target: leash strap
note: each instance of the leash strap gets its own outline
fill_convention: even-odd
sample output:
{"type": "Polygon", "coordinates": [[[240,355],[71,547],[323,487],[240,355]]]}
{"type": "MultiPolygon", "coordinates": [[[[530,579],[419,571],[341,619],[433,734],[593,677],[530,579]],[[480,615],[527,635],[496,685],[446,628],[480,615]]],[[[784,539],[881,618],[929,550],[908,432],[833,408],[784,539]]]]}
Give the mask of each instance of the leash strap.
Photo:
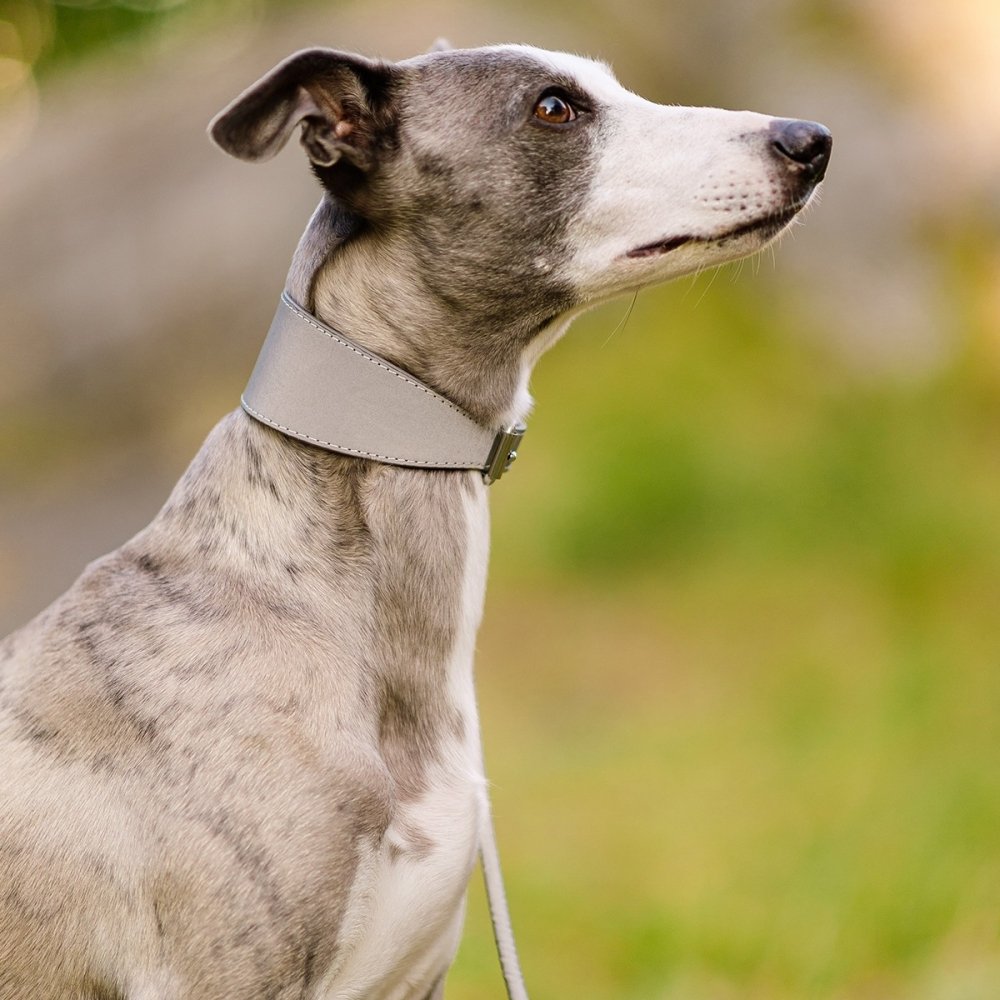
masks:
{"type": "Polygon", "coordinates": [[[259,421],[293,437],[330,450],[395,465],[425,468],[480,470],[487,485],[499,479],[514,460],[526,427],[519,425],[498,429],[484,428],[460,408],[400,368],[357,345],[301,308],[286,291],[282,295],[275,316],[241,401],[246,412],[259,421]]]}
{"type": "Polygon", "coordinates": [[[485,809],[482,825],[480,845],[480,858],[496,948],[509,1000],[529,1000],[519,961],[500,863],[491,806],[487,790],[485,797],[485,809]]]}

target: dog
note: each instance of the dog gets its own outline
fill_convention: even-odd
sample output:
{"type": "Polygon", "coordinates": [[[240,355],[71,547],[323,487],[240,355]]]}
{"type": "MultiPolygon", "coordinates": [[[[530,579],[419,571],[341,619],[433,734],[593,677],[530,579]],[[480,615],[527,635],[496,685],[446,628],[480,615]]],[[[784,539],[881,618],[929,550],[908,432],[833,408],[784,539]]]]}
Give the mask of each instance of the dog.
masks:
{"type": "MultiPolygon", "coordinates": [[[[11,1000],[432,1000],[439,997],[458,943],[485,804],[471,659],[483,605],[488,546],[487,488],[480,471],[413,468],[336,452],[292,437],[237,409],[216,426],[152,523],[115,552],[91,564],[67,593],[0,645],[0,999],[11,1000]]],[[[258,81],[215,118],[210,134],[225,151],[250,162],[276,155],[296,129],[323,195],[295,253],[286,288],[302,310],[438,393],[486,429],[511,427],[528,414],[531,367],[580,311],[608,298],[756,252],[778,235],[811,199],[830,158],[831,136],[822,125],[743,112],[655,105],[623,89],[605,65],[575,56],[509,45],[431,53],[395,64],[321,48],[296,53],[258,81]]]]}

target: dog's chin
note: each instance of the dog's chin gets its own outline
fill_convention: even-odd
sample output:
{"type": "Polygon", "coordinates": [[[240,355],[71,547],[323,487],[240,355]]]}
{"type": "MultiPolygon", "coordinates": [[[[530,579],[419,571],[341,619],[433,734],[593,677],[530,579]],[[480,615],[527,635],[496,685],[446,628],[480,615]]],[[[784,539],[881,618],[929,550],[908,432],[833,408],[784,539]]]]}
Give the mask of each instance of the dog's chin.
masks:
{"type": "Polygon", "coordinates": [[[804,202],[723,231],[707,235],[678,235],[640,246],[626,252],[625,257],[631,259],[650,259],[661,258],[683,249],[689,252],[707,254],[715,259],[716,251],[722,251],[722,255],[737,257],[756,252],[764,247],[786,229],[804,206],[804,202]]]}

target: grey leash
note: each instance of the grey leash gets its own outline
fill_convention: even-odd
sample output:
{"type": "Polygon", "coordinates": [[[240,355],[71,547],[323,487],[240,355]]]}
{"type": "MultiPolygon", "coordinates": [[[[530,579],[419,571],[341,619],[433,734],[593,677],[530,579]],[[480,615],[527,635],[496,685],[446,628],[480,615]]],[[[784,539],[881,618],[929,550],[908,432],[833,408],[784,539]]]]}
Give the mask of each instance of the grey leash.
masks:
{"type": "Polygon", "coordinates": [[[489,795],[487,790],[481,831],[480,858],[486,890],[495,943],[509,1000],[529,1000],[520,966],[506,895],[499,857],[489,795]]]}

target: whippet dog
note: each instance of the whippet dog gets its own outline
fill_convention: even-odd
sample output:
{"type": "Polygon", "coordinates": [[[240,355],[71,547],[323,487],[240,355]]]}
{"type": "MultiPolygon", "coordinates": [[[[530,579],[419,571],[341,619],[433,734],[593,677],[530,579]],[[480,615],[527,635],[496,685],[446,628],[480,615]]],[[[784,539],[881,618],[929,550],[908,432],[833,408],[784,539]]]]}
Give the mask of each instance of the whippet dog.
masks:
{"type": "MultiPolygon", "coordinates": [[[[487,491],[482,471],[415,468],[338,453],[290,436],[237,409],[216,426],[153,522],[115,552],[90,564],[68,592],[0,646],[0,998],[4,1000],[423,1000],[439,996],[460,937],[466,888],[477,850],[484,791],[472,670],[474,639],[482,612],[488,547],[487,491]]],[[[531,367],[581,309],[613,296],[759,251],[808,203],[825,170],[832,140],[823,126],[742,112],[655,105],[627,91],[600,62],[519,46],[435,52],[394,64],[320,48],[297,53],[262,78],[217,117],[210,132],[223,150],[251,162],[276,154],[296,128],[324,194],[292,261],[286,290],[297,308],[441,396],[485,429],[512,427],[528,413],[531,367]]]]}

